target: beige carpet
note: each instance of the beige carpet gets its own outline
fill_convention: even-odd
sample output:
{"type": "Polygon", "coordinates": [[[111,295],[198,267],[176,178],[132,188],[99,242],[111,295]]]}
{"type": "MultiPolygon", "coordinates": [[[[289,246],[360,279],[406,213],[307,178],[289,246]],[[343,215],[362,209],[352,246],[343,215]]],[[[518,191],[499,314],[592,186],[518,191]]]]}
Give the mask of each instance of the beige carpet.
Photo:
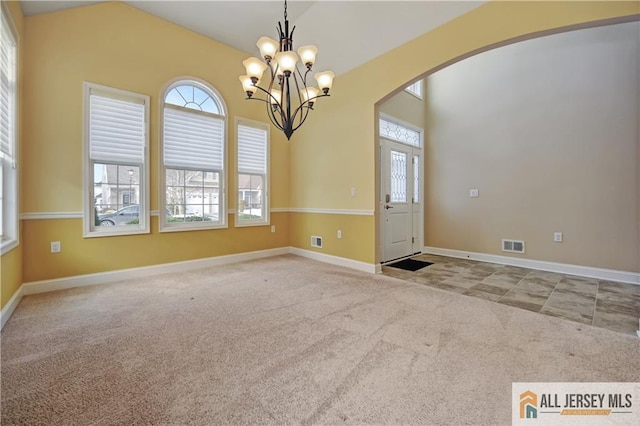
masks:
{"type": "Polygon", "coordinates": [[[630,336],[386,277],[369,275],[289,255],[245,263],[25,297],[1,333],[1,401],[2,425],[131,424],[401,424],[511,424],[511,382],[520,381],[640,381],[640,339],[630,336]]]}

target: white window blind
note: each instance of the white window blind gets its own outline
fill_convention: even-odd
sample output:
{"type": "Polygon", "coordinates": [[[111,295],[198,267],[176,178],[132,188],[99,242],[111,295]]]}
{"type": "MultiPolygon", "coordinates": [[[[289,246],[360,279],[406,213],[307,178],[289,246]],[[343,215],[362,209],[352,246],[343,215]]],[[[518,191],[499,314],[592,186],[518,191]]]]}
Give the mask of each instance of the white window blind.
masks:
{"type": "Polygon", "coordinates": [[[267,166],[267,134],[266,130],[239,124],[238,127],[238,173],[247,174],[265,175],[267,166]]]}
{"type": "Polygon", "coordinates": [[[168,167],[197,169],[204,170],[222,170],[224,154],[224,120],[220,118],[203,113],[190,112],[165,105],[164,112],[164,165],[168,167]]]}
{"type": "Polygon", "coordinates": [[[16,85],[15,82],[15,42],[3,13],[0,13],[1,18],[0,63],[0,157],[10,162],[14,161],[15,106],[16,85]]]}
{"type": "Polygon", "coordinates": [[[102,95],[92,90],[90,95],[89,132],[90,158],[95,161],[99,161],[140,164],[144,163],[145,133],[145,105],[139,101],[118,99],[102,95]]]}

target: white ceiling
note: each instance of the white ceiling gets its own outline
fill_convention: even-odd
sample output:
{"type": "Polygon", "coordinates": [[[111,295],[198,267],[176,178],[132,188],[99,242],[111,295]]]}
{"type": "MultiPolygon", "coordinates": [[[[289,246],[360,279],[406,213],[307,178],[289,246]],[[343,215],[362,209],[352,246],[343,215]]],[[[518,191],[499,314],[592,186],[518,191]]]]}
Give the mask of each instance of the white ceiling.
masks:
{"type": "MultiPolygon", "coordinates": [[[[319,48],[316,70],[332,69],[337,75],[343,73],[453,19],[481,5],[485,1],[461,1],[451,0],[429,1],[372,1],[368,0],[332,1],[306,1],[294,0],[288,2],[288,19],[297,26],[294,35],[294,46],[314,44],[319,48]]],[[[264,35],[277,39],[276,26],[278,21],[283,21],[283,1],[213,1],[192,1],[184,0],[162,1],[139,1],[124,1],[141,10],[253,55],[259,54],[255,45],[258,38],[264,35]]],[[[43,1],[21,0],[23,11],[27,16],[87,5],[98,1],[43,1]]]]}

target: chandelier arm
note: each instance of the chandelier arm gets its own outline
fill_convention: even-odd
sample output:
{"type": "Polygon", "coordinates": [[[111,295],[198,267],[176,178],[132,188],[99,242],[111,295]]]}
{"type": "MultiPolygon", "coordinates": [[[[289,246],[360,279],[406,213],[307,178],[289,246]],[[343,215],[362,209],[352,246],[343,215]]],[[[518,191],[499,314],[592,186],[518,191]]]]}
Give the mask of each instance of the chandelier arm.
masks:
{"type": "MultiPolygon", "coordinates": [[[[296,108],[290,122],[294,123],[297,115],[300,114],[298,118],[300,122],[294,127],[292,131],[296,130],[305,122],[310,110],[314,109],[310,103],[315,103],[315,99],[322,97],[329,96],[329,94],[325,94],[323,93],[315,96],[304,101],[301,94],[299,92],[299,106],[296,108]]],[[[305,72],[304,77],[302,75],[297,68],[296,68],[304,86],[305,91],[307,87],[304,80],[310,70],[309,69],[305,72]]],[[[298,86],[297,78],[296,80],[296,85],[298,86]]]]}
{"type": "Polygon", "coordinates": [[[269,118],[273,125],[281,131],[285,130],[276,119],[274,114],[273,111],[274,109],[272,105],[267,104],[267,114],[269,118]]]}
{"type": "MultiPolygon", "coordinates": [[[[298,82],[296,77],[296,85],[298,89],[298,98],[299,104],[294,113],[291,119],[292,126],[294,125],[296,117],[298,118],[299,122],[297,125],[295,125],[292,131],[294,131],[302,125],[306,119],[310,109],[308,100],[303,100],[300,90],[298,82]]],[[[303,80],[302,81],[305,92],[307,87],[303,80]]],[[[302,75],[299,78],[303,79],[302,75]]]]}
{"type": "Polygon", "coordinates": [[[298,113],[302,114],[302,108],[306,109],[303,116],[301,114],[300,123],[292,130],[295,131],[303,124],[312,108],[309,104],[313,101],[315,104],[316,99],[323,97],[327,97],[331,95],[328,94],[321,94],[310,99],[304,102],[296,109],[294,113],[294,118],[298,113]]]}
{"type": "Polygon", "coordinates": [[[273,108],[273,106],[269,101],[265,99],[256,98],[250,97],[252,98],[246,98],[246,100],[250,100],[259,101],[265,103],[267,110],[267,114],[270,120],[275,127],[284,132],[284,128],[277,121],[274,117],[272,112],[273,108]]]}
{"type": "Polygon", "coordinates": [[[301,78],[306,88],[307,84],[307,77],[309,73],[312,70],[309,68],[307,68],[304,74],[304,76],[299,72],[301,78]]]}
{"type": "Polygon", "coordinates": [[[300,105],[296,110],[294,114],[296,116],[299,112],[300,114],[300,121],[297,126],[293,127],[293,131],[297,130],[305,121],[308,115],[311,108],[307,105],[305,105],[309,103],[305,101],[305,103],[300,105]],[[303,108],[306,111],[302,112],[303,108]]]}
{"type": "MultiPolygon", "coordinates": [[[[292,126],[293,124],[294,126],[296,116],[301,109],[301,107],[306,101],[303,100],[303,97],[300,89],[300,85],[296,76],[294,74],[294,78],[296,85],[296,93],[298,97],[298,103],[299,107],[295,110],[294,114],[291,119],[292,126]]],[[[304,81],[302,76],[299,77],[302,79],[303,88],[306,92],[307,87],[304,81]]],[[[302,120],[298,126],[296,127],[297,129],[304,120],[302,120]]],[[[297,67],[296,66],[296,70],[300,74],[297,67]]],[[[300,118],[302,118],[302,115],[300,115],[300,118]]],[[[306,120],[306,116],[305,114],[305,118],[306,120]]],[[[308,97],[308,92],[307,95],[308,97]]]]}
{"type": "Polygon", "coordinates": [[[279,122],[278,120],[273,107],[270,111],[271,119],[279,123],[277,127],[285,133],[286,122],[286,118],[284,114],[283,104],[285,99],[285,89],[284,85],[286,77],[283,73],[280,77],[277,74],[277,69],[280,65],[276,64],[276,68],[275,75],[272,79],[269,86],[269,94],[274,101],[278,108],[280,117],[279,122]],[[275,83],[279,86],[280,94],[280,100],[270,95],[275,83]]]}
{"type": "MultiPolygon", "coordinates": [[[[326,94],[321,92],[317,95],[309,98],[303,102],[301,102],[301,107],[304,103],[304,105],[311,104],[309,103],[314,102],[318,99],[323,97],[327,97],[332,96],[328,93],[326,94]]],[[[308,106],[308,108],[313,109],[313,107],[312,106],[308,106]]]]}
{"type": "MultiPolygon", "coordinates": [[[[286,77],[286,97],[283,89],[282,98],[283,104],[282,113],[283,119],[283,123],[282,123],[285,128],[285,133],[289,138],[292,133],[293,124],[291,112],[291,91],[290,76],[286,77]]],[[[295,82],[295,74],[293,74],[294,80],[295,82]]]]}
{"type": "Polygon", "coordinates": [[[300,78],[302,83],[303,83],[306,89],[307,85],[307,76],[311,70],[312,69],[307,68],[303,76],[299,69],[296,65],[296,71],[298,74],[300,78]]]}
{"type": "Polygon", "coordinates": [[[268,115],[273,124],[280,130],[284,131],[284,127],[278,122],[276,117],[273,111],[273,104],[271,100],[272,98],[276,103],[281,110],[280,105],[275,97],[267,90],[259,86],[255,85],[256,88],[265,93],[266,97],[265,99],[255,98],[249,98],[249,99],[262,101],[267,105],[267,109],[268,115]]]}
{"type": "MultiPolygon", "coordinates": [[[[257,85],[254,85],[254,88],[255,87],[264,93],[265,93],[266,97],[266,99],[265,100],[261,99],[256,99],[258,100],[262,100],[266,102],[270,103],[270,100],[268,99],[272,99],[276,101],[277,103],[277,99],[270,93],[270,90],[266,90],[263,88],[257,85]]],[[[249,99],[253,99],[255,98],[251,98],[249,99]]]]}
{"type": "Polygon", "coordinates": [[[278,103],[277,99],[275,104],[269,103],[267,107],[267,113],[272,123],[280,130],[284,132],[286,130],[285,126],[285,122],[283,120],[282,111],[282,107],[279,102],[278,103]],[[276,110],[280,111],[279,118],[276,114],[276,110]]]}

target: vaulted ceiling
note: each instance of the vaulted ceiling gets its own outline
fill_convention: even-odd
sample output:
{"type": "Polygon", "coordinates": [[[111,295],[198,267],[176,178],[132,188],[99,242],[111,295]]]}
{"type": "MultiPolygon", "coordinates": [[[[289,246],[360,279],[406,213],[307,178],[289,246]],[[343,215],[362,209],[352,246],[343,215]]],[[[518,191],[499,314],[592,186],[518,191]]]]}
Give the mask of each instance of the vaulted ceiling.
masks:
{"type": "MultiPolygon", "coordinates": [[[[481,5],[485,1],[365,1],[294,1],[288,1],[288,16],[291,23],[295,25],[294,42],[296,46],[315,44],[319,50],[316,69],[331,69],[337,74],[344,73],[481,5]]],[[[175,0],[171,1],[124,1],[132,6],[151,14],[253,55],[259,54],[255,44],[258,38],[264,35],[277,39],[276,26],[278,21],[283,21],[284,1],[195,1],[175,0]]],[[[27,16],[89,5],[98,1],[37,1],[21,0],[23,11],[27,16]]]]}

